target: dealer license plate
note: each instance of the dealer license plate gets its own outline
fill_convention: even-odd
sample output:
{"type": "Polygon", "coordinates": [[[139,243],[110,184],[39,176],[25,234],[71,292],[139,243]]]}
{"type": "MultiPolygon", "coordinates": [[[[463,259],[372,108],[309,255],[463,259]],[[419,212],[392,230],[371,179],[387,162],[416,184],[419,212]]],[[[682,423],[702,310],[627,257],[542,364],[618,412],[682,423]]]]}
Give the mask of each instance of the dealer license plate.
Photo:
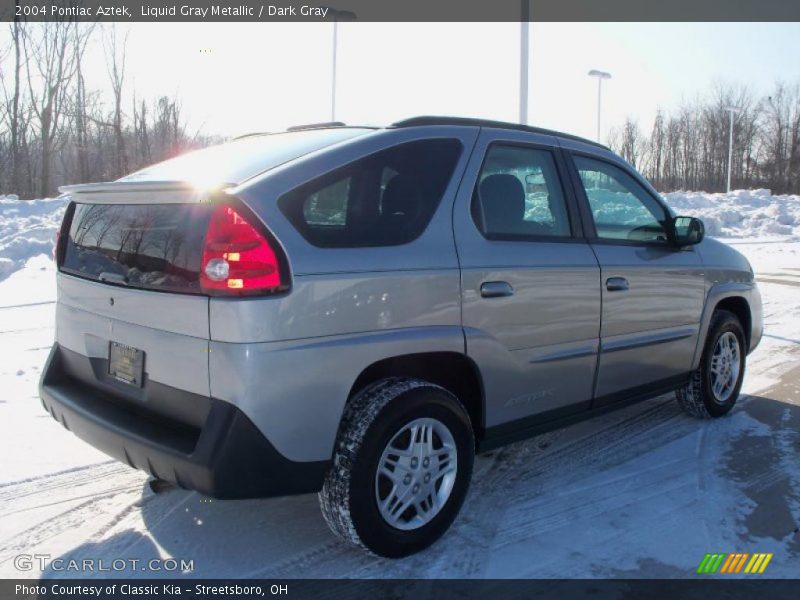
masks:
{"type": "Polygon", "coordinates": [[[144,352],[138,349],[112,341],[109,348],[109,366],[108,371],[110,376],[129,384],[141,387],[143,382],[144,352]]]}

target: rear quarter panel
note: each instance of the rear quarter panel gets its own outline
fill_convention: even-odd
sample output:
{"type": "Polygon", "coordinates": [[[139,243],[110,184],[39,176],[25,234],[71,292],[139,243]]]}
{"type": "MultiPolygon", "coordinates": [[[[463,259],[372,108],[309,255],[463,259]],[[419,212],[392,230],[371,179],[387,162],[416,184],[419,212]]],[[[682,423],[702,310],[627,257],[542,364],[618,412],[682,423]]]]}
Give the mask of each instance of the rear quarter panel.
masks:
{"type": "Polygon", "coordinates": [[[256,343],[424,326],[460,326],[459,268],[452,228],[453,201],[477,135],[477,129],[465,127],[426,127],[380,131],[357,138],[328,152],[317,152],[271,172],[231,192],[243,200],[263,220],[283,246],[292,271],[292,290],[284,296],[233,300],[214,298],[210,301],[210,332],[213,340],[235,343],[256,343]],[[405,142],[439,137],[460,139],[463,149],[441,201],[427,228],[416,240],[404,245],[361,248],[319,248],[305,240],[278,208],[278,199],[301,184],[379,150],[405,142]]]}
{"type": "Polygon", "coordinates": [[[298,340],[255,343],[229,343],[212,341],[210,349],[211,395],[234,404],[244,411],[281,454],[293,461],[330,460],[344,405],[358,376],[365,367],[374,362],[397,355],[439,351],[464,353],[464,339],[460,326],[427,326],[351,334],[308,338],[298,340]]]}
{"type": "Polygon", "coordinates": [[[460,276],[452,225],[453,203],[479,129],[451,126],[380,130],[340,145],[331,151],[315,153],[271,172],[231,191],[256,213],[279,240],[291,266],[292,290],[281,296],[232,300],[212,297],[209,304],[211,347],[209,365],[212,396],[240,406],[284,456],[293,460],[308,461],[330,458],[344,405],[358,375],[372,363],[393,356],[431,351],[464,352],[460,299],[460,276]],[[404,142],[434,138],[460,139],[463,148],[447,188],[426,230],[413,242],[397,246],[358,248],[319,248],[309,243],[297,232],[278,207],[278,198],[302,184],[372,153],[404,142]]]}

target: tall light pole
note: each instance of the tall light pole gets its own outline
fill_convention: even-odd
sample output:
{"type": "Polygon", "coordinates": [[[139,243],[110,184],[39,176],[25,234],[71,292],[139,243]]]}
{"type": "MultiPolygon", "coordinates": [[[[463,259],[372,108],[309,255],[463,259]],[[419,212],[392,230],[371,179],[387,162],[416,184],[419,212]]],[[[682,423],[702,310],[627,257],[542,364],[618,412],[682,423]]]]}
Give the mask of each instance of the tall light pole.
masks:
{"type": "Polygon", "coordinates": [[[527,124],[528,118],[529,50],[529,31],[530,9],[529,0],[521,0],[520,27],[520,93],[519,120],[522,125],[527,124]]]}
{"type": "Polygon", "coordinates": [[[336,121],[336,90],[337,68],[338,32],[338,23],[342,20],[356,20],[356,15],[353,11],[341,10],[331,7],[320,7],[323,8],[328,8],[328,13],[333,17],[332,62],[331,99],[331,122],[336,121]]]}
{"type": "Polygon", "coordinates": [[[593,69],[588,72],[589,76],[597,78],[598,82],[597,111],[597,141],[600,142],[601,134],[601,116],[602,94],[602,81],[605,79],[610,79],[611,75],[610,73],[593,69]]]}
{"type": "Polygon", "coordinates": [[[730,193],[731,185],[732,152],[733,146],[732,142],[733,140],[733,126],[734,114],[741,112],[741,109],[729,106],[724,109],[729,112],[729,139],[728,150],[727,173],[726,193],[730,193]]]}
{"type": "Polygon", "coordinates": [[[338,31],[338,16],[335,15],[333,25],[333,38],[332,61],[332,79],[331,102],[331,122],[335,122],[336,106],[336,86],[337,64],[338,31]]]}

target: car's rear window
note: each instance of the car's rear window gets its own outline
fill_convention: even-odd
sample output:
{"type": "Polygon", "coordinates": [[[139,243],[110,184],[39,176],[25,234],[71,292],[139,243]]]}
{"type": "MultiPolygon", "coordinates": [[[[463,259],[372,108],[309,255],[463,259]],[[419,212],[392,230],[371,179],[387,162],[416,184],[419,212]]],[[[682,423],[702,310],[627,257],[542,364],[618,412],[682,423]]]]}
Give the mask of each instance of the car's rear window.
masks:
{"type": "Polygon", "coordinates": [[[204,239],[212,208],[210,204],[124,205],[76,204],[64,250],[63,261],[60,267],[62,271],[93,280],[126,285],[138,288],[189,293],[200,293],[199,274],[204,239]]]}
{"type": "Polygon", "coordinates": [[[189,181],[199,186],[215,184],[238,184],[252,177],[286,162],[339,142],[372,131],[365,128],[330,128],[243,137],[227,143],[191,152],[151,166],[121,178],[119,181],[189,181]]]}
{"type": "Polygon", "coordinates": [[[282,212],[307,241],[318,247],[351,247],[400,245],[411,241],[420,235],[428,225],[441,200],[462,150],[462,144],[457,139],[428,139],[404,143],[375,153],[322,176],[281,197],[278,204],[282,212]]]}

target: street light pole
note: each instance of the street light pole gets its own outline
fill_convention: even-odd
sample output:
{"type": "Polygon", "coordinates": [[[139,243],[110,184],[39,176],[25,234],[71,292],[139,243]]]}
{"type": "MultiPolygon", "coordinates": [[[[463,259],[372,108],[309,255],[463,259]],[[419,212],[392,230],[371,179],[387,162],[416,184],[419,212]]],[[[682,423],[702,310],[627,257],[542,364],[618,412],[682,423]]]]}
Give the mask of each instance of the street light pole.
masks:
{"type": "Polygon", "coordinates": [[[334,16],[333,29],[333,39],[332,62],[332,80],[331,103],[331,122],[336,122],[336,86],[337,64],[338,29],[338,15],[334,16]]]}
{"type": "Polygon", "coordinates": [[[598,82],[597,111],[597,133],[596,138],[598,142],[600,142],[601,134],[601,120],[602,98],[602,81],[605,79],[610,79],[611,75],[610,73],[593,69],[588,74],[589,76],[597,78],[598,82]]]}
{"type": "Polygon", "coordinates": [[[727,173],[726,193],[730,193],[731,185],[732,153],[733,146],[732,143],[734,114],[740,112],[740,109],[733,107],[726,107],[725,110],[729,112],[729,141],[728,150],[727,173]]]}
{"type": "Polygon", "coordinates": [[[336,121],[336,99],[337,77],[337,62],[338,40],[338,25],[339,21],[346,20],[350,21],[358,18],[354,12],[345,10],[341,10],[331,7],[320,7],[327,8],[333,19],[332,62],[331,99],[331,122],[336,121]]]}
{"type": "Polygon", "coordinates": [[[527,124],[528,118],[529,50],[529,0],[521,0],[520,29],[520,93],[519,120],[522,125],[527,124]]]}

